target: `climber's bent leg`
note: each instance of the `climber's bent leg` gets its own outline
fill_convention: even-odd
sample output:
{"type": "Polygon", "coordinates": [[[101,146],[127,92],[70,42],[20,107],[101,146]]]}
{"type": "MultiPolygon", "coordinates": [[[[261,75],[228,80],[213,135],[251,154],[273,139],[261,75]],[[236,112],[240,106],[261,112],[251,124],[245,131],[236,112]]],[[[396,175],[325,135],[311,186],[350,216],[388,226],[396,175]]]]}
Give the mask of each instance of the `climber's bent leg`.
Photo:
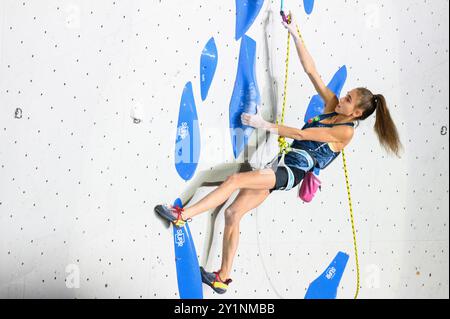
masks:
{"type": "Polygon", "coordinates": [[[215,190],[195,204],[184,209],[183,215],[185,219],[191,218],[201,213],[205,212],[222,204],[237,190],[240,189],[263,190],[268,191],[274,187],[275,183],[275,172],[271,169],[263,169],[254,171],[234,174],[225,181],[215,190]]]}

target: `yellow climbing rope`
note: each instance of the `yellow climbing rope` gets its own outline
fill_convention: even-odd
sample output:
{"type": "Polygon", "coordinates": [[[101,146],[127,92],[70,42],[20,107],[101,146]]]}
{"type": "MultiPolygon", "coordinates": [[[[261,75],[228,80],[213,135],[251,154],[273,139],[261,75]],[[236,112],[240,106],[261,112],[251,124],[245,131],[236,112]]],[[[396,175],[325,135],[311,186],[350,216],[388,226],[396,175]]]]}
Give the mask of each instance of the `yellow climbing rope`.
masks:
{"type": "MultiPolygon", "coordinates": [[[[344,150],[342,150],[343,165],[345,177],[348,199],[352,229],[354,249],[356,268],[356,281],[357,279],[356,288],[356,292],[354,298],[356,300],[359,294],[360,284],[360,274],[358,252],[357,247],[356,232],[355,227],[353,210],[349,180],[345,154],[344,150]]],[[[279,124],[283,125],[285,116],[285,111],[287,100],[288,77],[289,71],[290,43],[291,34],[288,31],[287,48],[287,52],[285,70],[285,77],[283,99],[282,112],[280,121],[277,120],[277,125],[279,124]]],[[[279,136],[278,141],[280,150],[278,154],[285,154],[289,152],[291,148],[285,137],[279,136]]],[[[298,25],[296,25],[297,31],[300,38],[305,47],[307,47],[300,32],[298,25]]],[[[291,22],[290,16],[287,17],[290,24],[290,20],[291,22]]]]}
{"type": "Polygon", "coordinates": [[[357,274],[356,275],[357,279],[356,288],[354,299],[357,299],[359,293],[360,285],[360,275],[359,262],[357,245],[356,234],[354,219],[353,209],[351,195],[350,186],[346,161],[345,152],[346,151],[342,150],[343,165],[345,176],[346,186],[347,190],[349,207],[352,229],[354,249],[355,256],[356,270],[357,274]]]}
{"type": "MultiPolygon", "coordinates": [[[[288,31],[287,46],[287,54],[285,62],[285,77],[284,86],[283,101],[281,117],[280,122],[277,117],[277,125],[279,124],[284,125],[285,111],[287,100],[288,77],[289,72],[289,68],[290,46],[290,41],[291,35],[288,31]]],[[[290,150],[291,149],[289,144],[284,136],[280,136],[278,137],[279,149],[279,154],[287,154],[290,150]]],[[[290,23],[290,17],[288,17],[289,21],[290,23]]]]}
{"type": "MultiPolygon", "coordinates": [[[[290,45],[291,34],[288,31],[287,46],[287,54],[285,62],[285,76],[284,87],[283,100],[281,117],[280,122],[277,117],[277,125],[279,124],[283,125],[284,123],[286,103],[287,103],[288,76],[289,72],[290,45]]],[[[287,142],[285,137],[279,136],[278,140],[279,146],[279,150],[280,148],[279,154],[284,154],[288,153],[291,149],[289,143],[287,142]]],[[[299,29],[298,24],[296,27],[299,36],[303,43],[305,44],[299,29]]],[[[291,22],[291,18],[289,14],[288,19],[289,23],[291,22]]]]}

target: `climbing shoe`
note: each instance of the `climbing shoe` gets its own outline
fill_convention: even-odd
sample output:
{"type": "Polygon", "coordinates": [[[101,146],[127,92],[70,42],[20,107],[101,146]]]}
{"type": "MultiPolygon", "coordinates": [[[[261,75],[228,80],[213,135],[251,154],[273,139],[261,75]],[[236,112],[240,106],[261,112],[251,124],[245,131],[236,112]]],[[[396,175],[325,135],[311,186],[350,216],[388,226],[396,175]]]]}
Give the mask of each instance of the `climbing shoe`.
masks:
{"type": "Polygon", "coordinates": [[[161,205],[157,205],[154,209],[156,213],[162,217],[175,225],[175,226],[180,228],[184,226],[186,222],[189,222],[193,219],[184,219],[182,213],[184,209],[177,206],[161,205]]]}
{"type": "Polygon", "coordinates": [[[219,294],[223,294],[227,291],[229,283],[233,282],[232,281],[231,279],[227,279],[225,282],[221,280],[219,275],[219,271],[210,273],[211,272],[206,272],[204,268],[200,267],[202,282],[206,284],[212,288],[215,292],[219,294]]]}

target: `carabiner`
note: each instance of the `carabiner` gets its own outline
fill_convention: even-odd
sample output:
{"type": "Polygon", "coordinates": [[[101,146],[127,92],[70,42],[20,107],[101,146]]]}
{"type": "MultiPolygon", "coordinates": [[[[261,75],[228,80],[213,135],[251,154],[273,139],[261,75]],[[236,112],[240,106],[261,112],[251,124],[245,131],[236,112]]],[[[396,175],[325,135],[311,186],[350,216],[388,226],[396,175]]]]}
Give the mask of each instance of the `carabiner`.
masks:
{"type": "Polygon", "coordinates": [[[284,11],[280,11],[280,15],[281,15],[284,22],[288,24],[290,24],[290,19],[286,15],[284,11]]]}
{"type": "Polygon", "coordinates": [[[291,20],[289,15],[286,16],[285,12],[284,11],[284,0],[281,0],[281,3],[280,14],[282,18],[285,23],[290,24],[291,20]]]}

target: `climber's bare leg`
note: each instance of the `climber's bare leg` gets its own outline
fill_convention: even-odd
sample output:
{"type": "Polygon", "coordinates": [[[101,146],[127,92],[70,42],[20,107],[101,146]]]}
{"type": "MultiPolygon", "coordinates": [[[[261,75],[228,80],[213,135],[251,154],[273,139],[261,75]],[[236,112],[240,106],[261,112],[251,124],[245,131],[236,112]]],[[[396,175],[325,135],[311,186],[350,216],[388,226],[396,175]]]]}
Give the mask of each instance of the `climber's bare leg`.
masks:
{"type": "Polygon", "coordinates": [[[247,213],[260,205],[270,194],[269,190],[264,190],[242,189],[234,201],[225,211],[225,226],[223,238],[222,263],[220,272],[219,273],[220,278],[224,281],[229,278],[231,272],[233,260],[238,247],[239,237],[239,226],[241,218],[247,213]]]}
{"type": "Polygon", "coordinates": [[[223,204],[236,190],[241,189],[258,190],[267,192],[274,187],[276,181],[275,172],[271,169],[265,169],[254,171],[234,174],[225,181],[215,190],[193,205],[184,209],[183,215],[184,219],[190,218],[223,204]]]}

